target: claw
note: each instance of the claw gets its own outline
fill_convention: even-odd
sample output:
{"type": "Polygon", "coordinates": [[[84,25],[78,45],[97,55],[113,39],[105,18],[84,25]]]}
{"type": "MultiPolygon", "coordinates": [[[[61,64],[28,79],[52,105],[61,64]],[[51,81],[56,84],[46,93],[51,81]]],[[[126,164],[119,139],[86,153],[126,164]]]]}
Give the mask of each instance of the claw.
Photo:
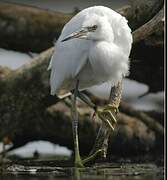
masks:
{"type": "Polygon", "coordinates": [[[109,110],[105,110],[103,111],[107,114],[108,112],[109,116],[111,116],[113,122],[116,123],[117,123],[117,121],[115,117],[111,111],[109,110]]]}
{"type": "Polygon", "coordinates": [[[103,116],[103,115],[100,114],[98,115],[101,120],[108,124],[109,127],[113,130],[114,130],[114,128],[110,121],[110,120],[103,116]]]}
{"type": "Polygon", "coordinates": [[[119,111],[118,107],[115,106],[111,104],[109,104],[105,106],[105,109],[108,110],[114,111],[114,113],[117,113],[115,114],[119,113],[119,111]]]}
{"type": "Polygon", "coordinates": [[[115,114],[119,113],[118,112],[118,108],[110,104],[109,104],[106,106],[101,108],[97,108],[96,113],[100,119],[106,123],[107,123],[108,126],[113,130],[114,130],[114,128],[113,124],[117,123],[117,121],[114,115],[115,114]]]}

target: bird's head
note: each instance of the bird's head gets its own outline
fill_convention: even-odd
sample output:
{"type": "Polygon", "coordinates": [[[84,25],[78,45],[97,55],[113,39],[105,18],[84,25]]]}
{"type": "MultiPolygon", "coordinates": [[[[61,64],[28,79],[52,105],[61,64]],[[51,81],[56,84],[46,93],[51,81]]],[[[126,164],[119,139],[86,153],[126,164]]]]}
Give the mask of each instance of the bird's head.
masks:
{"type": "Polygon", "coordinates": [[[109,22],[108,21],[107,17],[104,17],[94,16],[92,17],[86,17],[80,29],[72,33],[63,39],[62,42],[76,38],[81,39],[83,39],[95,41],[113,41],[114,37],[112,28],[109,22]]]}

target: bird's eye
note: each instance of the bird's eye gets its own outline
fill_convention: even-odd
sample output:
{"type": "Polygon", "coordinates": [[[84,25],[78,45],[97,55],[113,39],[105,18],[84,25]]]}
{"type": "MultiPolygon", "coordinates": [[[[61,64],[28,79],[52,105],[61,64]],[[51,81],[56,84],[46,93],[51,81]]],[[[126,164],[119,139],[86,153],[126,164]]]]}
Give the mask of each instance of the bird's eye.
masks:
{"type": "Polygon", "coordinates": [[[93,25],[92,28],[92,30],[96,30],[97,29],[97,25],[93,25]]]}
{"type": "Polygon", "coordinates": [[[89,32],[94,31],[97,29],[97,25],[92,25],[94,26],[87,27],[88,31],[91,31],[89,32]]]}

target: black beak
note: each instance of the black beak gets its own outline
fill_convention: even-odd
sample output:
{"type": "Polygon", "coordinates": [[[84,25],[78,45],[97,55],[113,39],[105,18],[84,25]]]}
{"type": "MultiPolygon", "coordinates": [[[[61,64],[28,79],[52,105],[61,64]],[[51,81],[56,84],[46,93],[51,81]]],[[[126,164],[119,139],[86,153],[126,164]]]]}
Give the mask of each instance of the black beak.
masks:
{"type": "Polygon", "coordinates": [[[82,39],[86,39],[87,37],[87,33],[90,31],[83,29],[79,30],[81,31],[74,32],[62,40],[61,42],[63,42],[67,41],[71,39],[77,38],[82,39]]]}

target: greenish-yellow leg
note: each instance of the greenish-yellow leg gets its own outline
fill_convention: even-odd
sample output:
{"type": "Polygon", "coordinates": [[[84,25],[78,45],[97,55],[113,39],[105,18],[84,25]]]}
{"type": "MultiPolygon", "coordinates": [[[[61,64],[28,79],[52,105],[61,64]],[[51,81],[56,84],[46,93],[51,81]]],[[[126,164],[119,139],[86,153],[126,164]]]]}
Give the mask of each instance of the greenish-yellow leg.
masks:
{"type": "MultiPolygon", "coordinates": [[[[92,108],[94,109],[97,116],[113,130],[114,130],[114,125],[117,121],[115,117],[115,115],[118,111],[118,108],[113,106],[110,104],[107,105],[103,107],[98,107],[91,101],[89,97],[82,93],[78,91],[78,97],[82,100],[92,108]]],[[[86,163],[96,158],[98,154],[102,153],[105,150],[103,149],[98,149],[97,151],[92,154],[90,154],[90,156],[83,160],[83,163],[86,163]]]]}
{"type": "Polygon", "coordinates": [[[116,107],[110,104],[104,105],[106,106],[99,107],[94,104],[90,99],[89,97],[82,93],[78,91],[78,97],[88,105],[95,110],[96,115],[104,122],[107,123],[108,126],[113,130],[114,130],[114,126],[113,126],[117,121],[115,117],[115,114],[119,113],[118,112],[118,107],[116,107]]]}
{"type": "Polygon", "coordinates": [[[74,146],[74,150],[75,156],[74,163],[75,167],[84,167],[80,156],[79,147],[78,132],[78,115],[77,111],[76,102],[77,94],[79,85],[79,81],[77,81],[76,86],[72,100],[72,111],[71,109],[72,113],[71,112],[72,116],[72,128],[73,132],[74,146]]]}

